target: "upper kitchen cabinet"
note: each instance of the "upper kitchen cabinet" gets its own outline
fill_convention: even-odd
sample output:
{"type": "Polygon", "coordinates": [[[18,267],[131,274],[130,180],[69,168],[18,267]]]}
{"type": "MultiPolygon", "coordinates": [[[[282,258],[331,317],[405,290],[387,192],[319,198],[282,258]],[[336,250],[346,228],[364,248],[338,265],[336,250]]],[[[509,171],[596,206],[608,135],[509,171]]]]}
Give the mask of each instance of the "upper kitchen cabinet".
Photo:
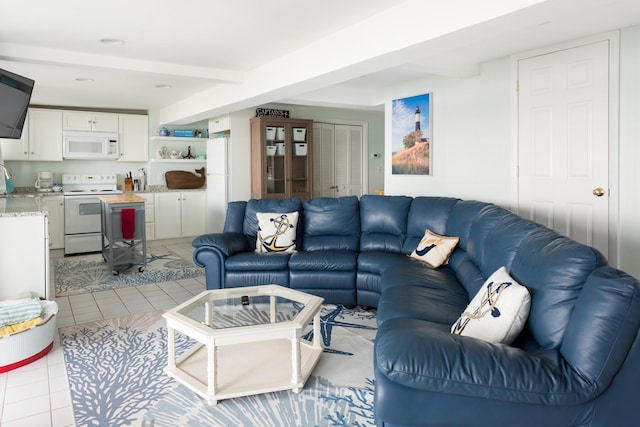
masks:
{"type": "Polygon", "coordinates": [[[119,119],[119,115],[114,113],[105,113],[85,111],[63,111],[63,129],[66,130],[89,131],[102,132],[118,132],[119,119]]]}
{"type": "Polygon", "coordinates": [[[119,130],[120,156],[118,161],[127,162],[146,162],[148,159],[148,141],[149,137],[148,132],[148,115],[119,114],[118,122],[119,130]]]}
{"type": "Polygon", "coordinates": [[[209,120],[209,135],[213,138],[215,134],[229,132],[230,130],[230,119],[229,115],[223,115],[225,116],[220,116],[209,120]]]}
{"type": "Polygon", "coordinates": [[[2,141],[2,149],[4,160],[58,161],[62,161],[62,111],[58,110],[30,108],[27,117],[27,124],[20,140],[6,140],[2,141]]]}
{"type": "Polygon", "coordinates": [[[251,197],[256,198],[288,198],[297,197],[303,200],[311,198],[312,184],[312,168],[311,151],[313,121],[298,119],[278,119],[261,117],[251,119],[251,197]]]}

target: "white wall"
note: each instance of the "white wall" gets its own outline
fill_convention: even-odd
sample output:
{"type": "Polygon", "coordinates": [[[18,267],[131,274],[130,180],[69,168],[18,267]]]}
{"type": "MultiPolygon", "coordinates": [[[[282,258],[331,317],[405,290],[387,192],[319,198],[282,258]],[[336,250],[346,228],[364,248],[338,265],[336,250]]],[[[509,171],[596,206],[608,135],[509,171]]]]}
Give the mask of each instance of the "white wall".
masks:
{"type": "Polygon", "coordinates": [[[640,149],[640,25],[622,30],[620,41],[620,101],[619,186],[619,228],[618,255],[620,268],[640,279],[640,149]]]}
{"type": "MultiPolygon", "coordinates": [[[[440,195],[487,201],[509,208],[511,203],[511,187],[515,180],[515,168],[512,155],[510,98],[514,85],[511,79],[509,58],[504,58],[482,65],[480,76],[468,79],[434,78],[408,83],[388,97],[385,119],[388,124],[385,134],[385,194],[440,195]],[[433,176],[391,175],[391,100],[427,92],[433,93],[433,176]]],[[[620,131],[618,168],[619,191],[618,267],[636,277],[640,277],[640,188],[640,25],[621,30],[620,73],[620,131]]]]}
{"type": "Polygon", "coordinates": [[[385,160],[385,194],[431,195],[455,197],[488,201],[507,207],[510,202],[510,95],[511,91],[509,58],[505,58],[482,65],[480,76],[464,79],[439,77],[411,83],[392,96],[396,99],[432,92],[432,139],[430,152],[432,157],[432,176],[408,175],[391,175],[391,98],[386,105],[385,160]]]}

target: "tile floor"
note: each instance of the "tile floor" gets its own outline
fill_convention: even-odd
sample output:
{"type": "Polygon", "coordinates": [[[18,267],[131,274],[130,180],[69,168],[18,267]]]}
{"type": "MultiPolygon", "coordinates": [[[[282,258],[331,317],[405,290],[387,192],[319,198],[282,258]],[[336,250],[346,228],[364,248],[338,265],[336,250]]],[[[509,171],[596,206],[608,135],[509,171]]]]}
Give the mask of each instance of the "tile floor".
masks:
{"type": "MultiPolygon", "coordinates": [[[[0,375],[0,427],[58,427],[75,426],[62,350],[56,333],[53,348],[46,357],[28,365],[0,375]]],[[[198,278],[146,285],[58,298],[59,312],[57,316],[57,327],[62,327],[132,314],[172,308],[204,290],[205,286],[204,276],[198,278]]],[[[166,246],[186,259],[191,260],[192,249],[191,239],[155,242],[166,246]]],[[[53,284],[55,279],[53,271],[54,259],[63,255],[61,250],[52,250],[51,255],[52,272],[50,278],[53,284]]]]}

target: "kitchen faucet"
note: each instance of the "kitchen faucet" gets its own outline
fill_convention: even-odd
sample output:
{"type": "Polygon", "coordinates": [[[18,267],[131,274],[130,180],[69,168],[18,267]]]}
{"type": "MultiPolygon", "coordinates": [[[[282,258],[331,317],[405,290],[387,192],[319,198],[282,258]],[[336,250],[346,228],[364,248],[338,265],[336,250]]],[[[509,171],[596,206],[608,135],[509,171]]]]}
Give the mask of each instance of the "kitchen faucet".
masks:
{"type": "Polygon", "coordinates": [[[4,164],[0,164],[0,168],[2,168],[4,172],[5,178],[8,180],[12,178],[11,174],[8,170],[4,164]]]}

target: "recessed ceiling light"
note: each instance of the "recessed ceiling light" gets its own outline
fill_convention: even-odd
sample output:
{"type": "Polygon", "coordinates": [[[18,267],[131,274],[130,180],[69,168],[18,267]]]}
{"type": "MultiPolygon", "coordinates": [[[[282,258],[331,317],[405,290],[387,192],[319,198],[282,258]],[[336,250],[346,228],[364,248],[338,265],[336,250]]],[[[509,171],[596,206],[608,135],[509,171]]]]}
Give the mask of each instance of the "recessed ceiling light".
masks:
{"type": "Polygon", "coordinates": [[[75,79],[76,81],[80,82],[93,83],[94,81],[94,79],[93,78],[83,77],[79,77],[75,79]]]}
{"type": "Polygon", "coordinates": [[[172,86],[168,84],[159,84],[154,86],[156,87],[154,88],[163,89],[167,89],[172,88],[172,86]]]}
{"type": "Polygon", "coordinates": [[[114,38],[101,38],[103,39],[99,39],[99,41],[100,43],[114,46],[124,45],[125,43],[125,41],[120,39],[114,38]]]}

